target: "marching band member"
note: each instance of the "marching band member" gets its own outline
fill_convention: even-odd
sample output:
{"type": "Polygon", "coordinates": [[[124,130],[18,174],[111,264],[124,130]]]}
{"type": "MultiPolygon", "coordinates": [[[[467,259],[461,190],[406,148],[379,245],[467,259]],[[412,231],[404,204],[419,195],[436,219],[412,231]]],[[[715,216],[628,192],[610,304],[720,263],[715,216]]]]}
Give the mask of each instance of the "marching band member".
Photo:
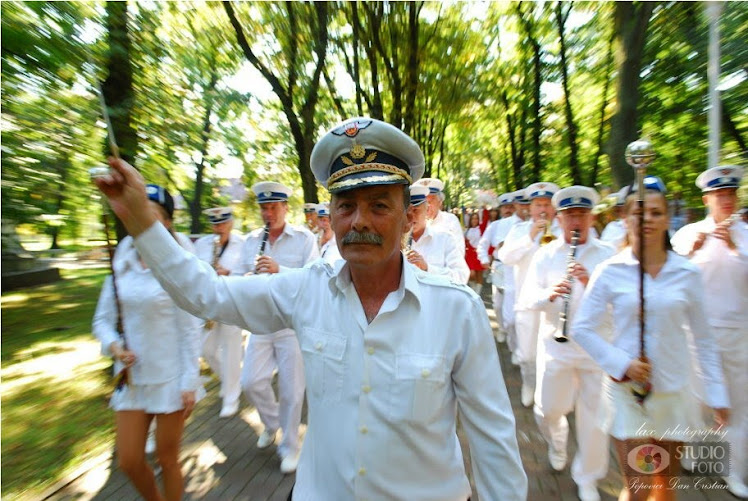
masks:
{"type": "MultiPolygon", "coordinates": [[[[542,182],[532,184],[525,189],[525,198],[530,201],[529,208],[530,220],[517,224],[511,229],[498,253],[499,259],[507,266],[513,267],[516,298],[520,296],[530,262],[541,245],[556,238],[560,233],[555,217],[555,210],[550,200],[559,188],[555,183],[542,182]]],[[[521,399],[524,406],[532,406],[535,389],[535,383],[538,319],[538,312],[530,311],[515,305],[515,326],[517,338],[517,356],[521,370],[522,380],[521,399]]]]}
{"type": "MultiPolygon", "coordinates": [[[[502,313],[502,307],[507,289],[507,284],[511,278],[511,273],[504,274],[504,265],[497,257],[497,253],[512,226],[522,220],[515,214],[514,207],[515,192],[503,193],[499,198],[499,211],[501,218],[491,223],[483,233],[476,249],[477,256],[483,267],[491,270],[492,300],[498,326],[495,338],[500,342],[506,341],[511,325],[502,313]]],[[[515,351],[515,336],[509,335],[508,347],[511,351],[515,351]]]]}
{"type": "MultiPolygon", "coordinates": [[[[278,453],[281,459],[281,472],[285,474],[294,472],[298,463],[299,445],[298,429],[300,422],[305,389],[304,368],[301,353],[294,329],[285,328],[274,332],[254,332],[250,335],[243,365],[241,384],[247,398],[254,404],[265,427],[256,444],[260,449],[267,448],[275,441],[278,430],[282,429],[282,438],[278,446],[278,453]],[[271,385],[273,372],[277,367],[278,373],[278,400],[271,385]]],[[[287,203],[291,189],[278,182],[260,182],[252,186],[266,227],[254,230],[246,238],[243,257],[244,271],[256,274],[271,274],[284,273],[303,266],[320,257],[314,235],[306,228],[286,223],[287,203]]]]}
{"type": "Polygon", "coordinates": [[[313,203],[304,203],[303,210],[306,222],[307,227],[312,233],[317,234],[319,230],[318,221],[317,208],[317,204],[313,203]]]}
{"type": "Polygon", "coordinates": [[[480,226],[480,218],[478,213],[475,212],[470,215],[468,223],[468,228],[465,232],[465,239],[466,249],[465,260],[470,271],[470,277],[468,283],[473,282],[473,288],[479,296],[483,286],[483,267],[478,259],[476,249],[481,237],[482,232],[480,226]]]}
{"type": "Polygon", "coordinates": [[[330,218],[329,205],[326,203],[317,204],[316,208],[318,219],[319,237],[319,246],[320,256],[333,267],[337,261],[342,259],[338,248],[336,239],[330,223],[330,218]]]}
{"type": "Polygon", "coordinates": [[[435,178],[424,178],[415,183],[419,185],[425,186],[429,189],[429,193],[427,197],[427,217],[430,221],[430,224],[452,235],[463,255],[465,252],[465,244],[462,226],[458,218],[454,214],[441,210],[445,196],[443,192],[444,188],[444,182],[435,178]]]}
{"type": "MultiPolygon", "coordinates": [[[[199,360],[202,322],[178,307],[154,276],[153,270],[144,262],[131,236],[126,236],[117,246],[112,265],[113,274],[104,283],[93,321],[93,332],[102,344],[102,353],[115,357],[115,371],[128,370],[128,383],[116,388],[109,404],[116,413],[116,445],[119,467],[127,476],[144,499],[181,500],[184,488],[179,459],[179,452],[185,421],[204,392],[199,380],[199,360]],[[152,469],[146,460],[144,448],[149,425],[156,420],[156,452],[163,482],[163,493],[159,491],[152,469]],[[122,335],[117,328],[118,322],[122,327],[122,335]]],[[[159,185],[144,185],[146,199],[138,204],[147,214],[166,228],[170,239],[175,240],[180,248],[191,254],[195,251],[188,237],[172,231],[174,202],[167,190],[159,185]]]]}
{"type": "Polygon", "coordinates": [[[562,471],[566,465],[569,424],[565,415],[574,411],[578,448],[570,470],[577,487],[580,501],[598,501],[600,497],[595,483],[606,476],[608,467],[608,438],[597,424],[603,372],[584,350],[566,336],[573,317],[580,303],[592,269],[614,254],[614,249],[593,236],[591,230],[594,219],[591,211],[600,198],[594,189],[581,186],[572,186],[557,191],[552,200],[564,236],[539,249],[532,258],[519,303],[525,308],[540,311],[539,337],[537,359],[537,380],[534,411],[539,428],[548,445],[548,456],[552,469],[562,471]]]}
{"type": "Polygon", "coordinates": [[[624,225],[624,205],[626,197],[628,193],[629,187],[625,185],[617,194],[617,200],[614,209],[616,219],[607,224],[603,230],[599,239],[610,244],[617,250],[621,248],[626,236],[626,229],[624,225]]]}
{"type": "MultiPolygon", "coordinates": [[[[239,408],[241,364],[244,355],[242,330],[235,326],[221,324],[208,320],[204,327],[203,356],[221,382],[220,394],[222,398],[222,406],[219,416],[223,418],[232,416],[237,413],[239,408]]],[[[199,258],[211,264],[219,275],[230,275],[240,267],[244,239],[233,233],[233,210],[229,207],[217,207],[202,211],[207,215],[214,234],[202,237],[195,242],[196,253],[199,258]]]]}
{"type": "Polygon", "coordinates": [[[321,262],[290,272],[267,276],[219,277],[205,264],[176,248],[160,225],[141,209],[143,196],[142,177],[135,169],[119,159],[109,159],[114,173],[94,180],[135,239],[139,250],[180,304],[199,314],[267,332],[293,326],[302,346],[307,377],[309,424],[291,498],[296,501],[367,499],[466,500],[471,492],[456,431],[458,409],[469,445],[477,495],[484,500],[519,501],[527,498],[527,482],[519,454],[515,424],[485,309],[480,299],[468,288],[417,270],[403,262],[402,237],[407,232],[408,186],[423,173],[424,157],[417,143],[396,127],[374,119],[360,117],[336,125],[319,140],[311,153],[311,166],[317,180],[331,193],[332,223],[345,263],[338,271],[321,262]]]}
{"type": "Polygon", "coordinates": [[[748,498],[748,416],[748,322],[748,226],[737,218],[738,202],[737,191],[744,171],[739,166],[719,166],[707,170],[698,177],[696,183],[703,193],[702,198],[710,213],[704,220],[683,227],[672,238],[673,247],[676,252],[689,258],[701,271],[707,319],[720,353],[731,404],[731,421],[726,437],[730,441],[731,463],[730,477],[725,478],[730,491],[739,497],[748,498]]]}
{"type": "MultiPolygon", "coordinates": [[[[675,492],[663,475],[630,476],[626,467],[628,453],[638,446],[644,444],[667,448],[673,452],[678,442],[689,439],[688,430],[701,429],[697,407],[690,385],[691,360],[687,331],[691,332],[697,348],[696,360],[706,388],[706,403],[714,409],[715,423],[720,426],[727,424],[729,400],[719,359],[719,354],[705,317],[701,275],[697,267],[681,256],[669,250],[669,223],[664,183],[658,178],[649,176],[644,179],[645,188],[643,233],[645,308],[645,326],[644,341],[646,360],[641,359],[640,339],[639,210],[636,196],[627,197],[625,207],[628,247],[596,268],[593,273],[570,331],[572,337],[601,367],[611,378],[604,378],[602,410],[606,417],[602,421],[603,429],[612,436],[624,477],[624,487],[619,499],[675,499],[675,492]],[[603,313],[612,307],[613,335],[608,341],[601,333],[603,313]],[[631,380],[638,385],[652,384],[647,398],[637,398],[631,380]]],[[[672,459],[668,475],[677,475],[680,465],[672,459]]]]}
{"type": "Polygon", "coordinates": [[[438,275],[442,275],[459,284],[467,284],[470,272],[462,252],[456,245],[452,236],[435,225],[427,225],[427,197],[429,192],[427,187],[422,185],[412,185],[410,189],[410,206],[408,210],[409,221],[412,225],[412,241],[406,251],[406,257],[409,262],[424,271],[438,275]]]}

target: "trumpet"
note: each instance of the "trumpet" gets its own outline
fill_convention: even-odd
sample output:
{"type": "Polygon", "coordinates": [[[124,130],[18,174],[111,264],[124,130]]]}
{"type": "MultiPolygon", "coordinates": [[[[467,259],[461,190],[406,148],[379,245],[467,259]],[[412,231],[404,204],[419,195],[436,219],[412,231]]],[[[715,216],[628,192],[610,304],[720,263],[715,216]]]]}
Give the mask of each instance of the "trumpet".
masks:
{"type": "Polygon", "coordinates": [[[544,232],[540,239],[540,245],[545,245],[551,242],[557,238],[551,231],[552,221],[547,220],[546,218],[546,213],[542,213],[541,217],[542,216],[546,221],[546,227],[544,232]]]}
{"type": "MultiPolygon", "coordinates": [[[[563,296],[564,301],[563,308],[560,314],[561,332],[554,333],[554,338],[556,342],[568,342],[568,319],[570,303],[570,293],[568,293],[563,296]]],[[[579,230],[573,230],[570,245],[570,250],[567,256],[567,270],[566,281],[572,284],[573,276],[569,271],[575,260],[580,234],[579,230]]]]}

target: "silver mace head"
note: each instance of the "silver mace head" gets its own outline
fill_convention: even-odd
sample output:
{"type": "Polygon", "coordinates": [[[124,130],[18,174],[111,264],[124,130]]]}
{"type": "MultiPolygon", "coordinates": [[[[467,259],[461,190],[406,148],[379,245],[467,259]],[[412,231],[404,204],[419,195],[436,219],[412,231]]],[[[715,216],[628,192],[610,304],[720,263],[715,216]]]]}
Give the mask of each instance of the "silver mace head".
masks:
{"type": "Polygon", "coordinates": [[[626,147],[625,154],[625,158],[628,164],[635,169],[646,169],[656,156],[652,145],[650,141],[646,139],[640,139],[631,143],[626,147]]]}

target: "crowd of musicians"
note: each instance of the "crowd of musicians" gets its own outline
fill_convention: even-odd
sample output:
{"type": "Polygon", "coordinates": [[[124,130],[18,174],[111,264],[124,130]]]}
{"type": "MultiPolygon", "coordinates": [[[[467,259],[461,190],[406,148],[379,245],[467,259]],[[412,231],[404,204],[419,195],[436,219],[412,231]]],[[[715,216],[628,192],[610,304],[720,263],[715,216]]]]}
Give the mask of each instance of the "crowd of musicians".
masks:
{"type": "MultiPolygon", "coordinates": [[[[404,267],[397,301],[407,302],[411,273],[417,278],[416,309],[424,307],[433,285],[461,290],[470,302],[431,301],[432,318],[417,324],[415,312],[394,330],[416,330],[429,343],[447,343],[438,336],[428,341],[435,324],[484,326],[488,315],[471,302],[490,284],[496,321],[495,342],[505,343],[521,373],[521,403],[533,409],[538,429],[548,444],[547,460],[554,471],[569,469],[581,501],[600,500],[597,483],[608,475],[608,451],[613,444],[625,477],[620,499],[675,499],[675,492],[652,476],[645,488],[632,489],[631,472],[623,467],[632,448],[643,443],[663,445],[698,439],[697,430],[717,429],[730,445],[731,467],[724,483],[735,496],[748,498],[748,224],[741,218],[737,194],[743,172],[737,165],[707,169],[697,180],[708,216],[672,232],[673,206],[662,179],[646,176],[643,194],[635,184],[603,198],[593,188],[540,182],[498,197],[495,206],[456,214],[443,210],[445,184],[437,178],[418,178],[413,146],[383,124],[359,121],[328,133],[319,143],[332,151],[314,172],[334,198],[334,203],[304,204],[305,225],[290,224],[290,187],[270,180],[251,186],[264,225],[243,236],[236,234],[232,208],[216,207],[204,211],[214,232],[193,242],[172,230],[174,200],[165,188],[147,184],[145,191],[151,212],[179,246],[208,264],[220,285],[203,287],[185,264],[183,273],[159,272],[130,235],[119,244],[93,320],[104,353],[115,358],[115,372],[127,371],[130,384],[120,385],[110,401],[116,413],[119,464],[145,499],[179,499],[184,487],[177,457],[185,419],[204,394],[200,376],[200,357],[220,380],[221,419],[237,415],[242,395],[257,411],[264,427],[256,447],[276,447],[282,473],[299,471],[293,499],[363,499],[358,492],[369,492],[374,499],[463,499],[464,485],[455,486],[441,464],[425,457],[418,464],[444,477],[445,489],[418,487],[419,479],[397,478],[389,491],[390,476],[377,477],[373,467],[345,465],[345,471],[298,459],[303,447],[312,459],[335,452],[322,450],[325,437],[299,441],[299,427],[305,395],[310,399],[310,418],[325,419],[312,406],[337,403],[348,384],[349,353],[360,341],[342,338],[301,322],[243,318],[227,323],[224,302],[239,311],[265,307],[263,302],[243,304],[233,290],[246,277],[268,289],[275,308],[303,309],[319,303],[307,297],[330,292],[312,287],[277,288],[270,277],[320,269],[330,277],[324,288],[346,290],[346,245],[383,243],[376,231],[335,235],[332,223],[352,194],[379,186],[407,185],[407,224],[399,242],[404,267]],[[163,489],[159,489],[145,456],[150,427],[155,438],[155,451],[162,470],[163,489]],[[645,357],[640,347],[640,261],[644,269],[645,357]],[[310,487],[310,478],[320,482],[327,478],[348,486],[338,491],[310,487]],[[576,454],[568,459],[569,413],[574,413],[576,454]],[[378,154],[377,166],[351,169],[378,154]],[[343,492],[338,496],[322,498],[303,492],[343,492]],[[352,187],[330,188],[348,179],[352,187]],[[643,399],[636,392],[643,386],[649,392],[643,399]]],[[[459,345],[453,366],[439,352],[407,343],[394,355],[394,380],[408,380],[414,386],[401,397],[393,390],[386,399],[408,399],[407,407],[389,402],[382,417],[377,402],[358,408],[358,417],[372,414],[396,428],[400,422],[430,426],[441,419],[433,391],[453,379],[464,426],[483,430],[492,427],[487,399],[496,397],[478,379],[458,381],[461,359],[474,364],[469,334],[459,327],[450,328],[459,345]]],[[[481,499],[525,499],[527,486],[521,481],[499,487],[514,468],[523,469],[512,451],[475,478],[481,499]]],[[[357,399],[374,392],[381,361],[372,355],[383,346],[365,339],[361,345],[362,374],[354,370],[357,399]]],[[[364,333],[398,304],[389,295],[371,319],[359,284],[353,284],[361,303],[349,303],[364,333]]],[[[409,460],[375,425],[357,424],[355,434],[372,434],[380,439],[379,466],[409,460]]],[[[507,393],[494,355],[470,371],[487,372],[504,397],[507,393]]],[[[417,439],[403,430],[398,447],[415,450],[417,439]]],[[[475,464],[485,452],[478,437],[470,442],[475,464]]],[[[317,311],[316,323],[338,314],[333,311],[317,311]]],[[[354,331],[339,318],[343,335],[354,331]]],[[[499,416],[512,415],[503,403],[499,416]]],[[[503,448],[517,448],[508,438],[503,448]]],[[[455,453],[431,449],[434,455],[455,453]]],[[[349,438],[341,428],[340,441],[349,438]]]]}

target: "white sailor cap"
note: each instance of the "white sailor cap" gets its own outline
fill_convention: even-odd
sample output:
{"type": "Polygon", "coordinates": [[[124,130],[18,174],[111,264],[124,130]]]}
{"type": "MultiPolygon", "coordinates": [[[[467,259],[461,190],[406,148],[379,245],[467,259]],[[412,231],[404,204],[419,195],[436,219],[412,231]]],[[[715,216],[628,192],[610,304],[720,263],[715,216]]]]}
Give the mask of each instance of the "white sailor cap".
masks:
{"type": "Polygon", "coordinates": [[[325,203],[320,203],[318,204],[312,204],[315,205],[315,209],[318,216],[319,217],[330,217],[329,204],[325,203]]]}
{"type": "Polygon", "coordinates": [[[509,192],[511,193],[505,193],[499,196],[499,206],[507,205],[509,204],[513,204],[514,200],[514,192],[509,192]]]}
{"type": "Polygon", "coordinates": [[[423,178],[414,184],[427,187],[429,191],[429,194],[435,194],[443,192],[444,188],[444,182],[436,178],[423,178]]]}
{"type": "Polygon", "coordinates": [[[591,209],[599,202],[600,198],[599,194],[593,188],[577,185],[558,190],[552,197],[552,204],[557,211],[561,211],[573,208],[580,208],[591,209]]]}
{"type": "Polygon", "coordinates": [[[317,211],[317,208],[318,204],[312,203],[304,203],[303,207],[303,211],[306,215],[306,213],[311,213],[317,211]]]}
{"type": "Polygon", "coordinates": [[[203,213],[207,215],[210,223],[213,224],[219,224],[228,221],[232,219],[233,209],[230,207],[217,207],[204,210],[203,213]]]}
{"type": "Polygon", "coordinates": [[[523,205],[528,204],[530,203],[529,199],[525,196],[526,191],[525,189],[521,189],[516,191],[512,193],[514,201],[514,203],[523,204],[523,205]]]}
{"type": "Polygon", "coordinates": [[[173,198],[166,188],[155,184],[146,184],[146,194],[148,199],[162,206],[170,218],[172,218],[175,206],[174,200],[173,198]]]}
{"type": "Polygon", "coordinates": [[[554,183],[546,182],[537,182],[539,183],[534,183],[525,188],[525,198],[531,201],[536,198],[552,198],[555,193],[559,190],[559,186],[554,183]]]}
{"type": "Polygon", "coordinates": [[[735,165],[726,165],[711,168],[703,172],[697,177],[696,184],[703,192],[707,192],[724,188],[738,188],[743,175],[743,171],[742,167],[735,165]]]}
{"type": "Polygon", "coordinates": [[[277,182],[260,182],[253,185],[251,188],[257,197],[257,201],[259,204],[271,202],[287,202],[292,191],[289,187],[277,182]]]}
{"type": "MultiPolygon", "coordinates": [[[[656,176],[646,176],[643,181],[644,181],[644,187],[645,191],[654,191],[664,194],[668,193],[667,192],[666,186],[662,179],[656,176]]],[[[629,190],[626,196],[634,193],[638,191],[638,186],[635,181],[629,188],[629,190]]]]}
{"type": "Polygon", "coordinates": [[[629,186],[625,186],[622,188],[616,193],[617,199],[615,206],[621,206],[625,204],[626,197],[628,196],[629,190],[629,186]]]}
{"type": "Polygon", "coordinates": [[[346,121],[334,127],[319,140],[312,150],[310,161],[311,167],[317,180],[332,193],[340,192],[372,185],[393,184],[411,184],[422,176],[425,162],[423,154],[415,141],[399,129],[387,123],[372,118],[358,117],[346,121]]]}
{"type": "Polygon", "coordinates": [[[414,206],[420,205],[426,201],[428,196],[430,192],[428,186],[418,184],[410,185],[410,204],[414,206]]]}

